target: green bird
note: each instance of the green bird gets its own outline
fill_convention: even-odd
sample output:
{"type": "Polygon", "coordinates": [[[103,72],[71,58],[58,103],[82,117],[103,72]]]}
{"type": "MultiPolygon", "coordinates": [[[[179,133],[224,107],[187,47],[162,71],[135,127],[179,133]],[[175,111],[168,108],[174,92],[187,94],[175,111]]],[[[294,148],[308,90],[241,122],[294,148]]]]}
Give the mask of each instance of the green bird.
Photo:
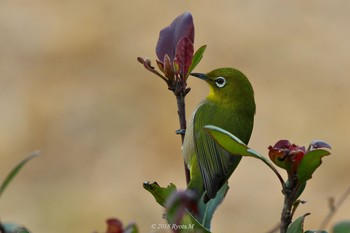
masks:
{"type": "Polygon", "coordinates": [[[219,190],[227,181],[241,160],[241,156],[237,155],[231,154],[219,146],[204,128],[205,125],[213,125],[224,129],[241,139],[244,143],[248,144],[252,131],[254,122],[255,108],[254,92],[251,84],[246,76],[241,72],[232,68],[220,68],[212,71],[207,74],[197,73],[190,74],[207,82],[210,88],[210,93],[197,107],[194,112],[191,119],[188,123],[183,146],[183,153],[184,159],[189,170],[191,179],[187,188],[196,192],[199,200],[204,193],[204,202],[206,203],[211,199],[215,198],[216,194],[219,190]]]}

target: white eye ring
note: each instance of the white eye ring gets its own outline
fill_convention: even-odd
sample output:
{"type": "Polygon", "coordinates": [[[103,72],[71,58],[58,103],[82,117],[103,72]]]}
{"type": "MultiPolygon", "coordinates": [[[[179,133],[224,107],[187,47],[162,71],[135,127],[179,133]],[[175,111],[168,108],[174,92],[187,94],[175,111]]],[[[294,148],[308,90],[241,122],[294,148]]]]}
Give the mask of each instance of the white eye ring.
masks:
{"type": "Polygon", "coordinates": [[[221,77],[216,78],[214,82],[215,82],[216,86],[220,88],[224,87],[226,84],[226,79],[225,78],[220,76],[221,77]]]}

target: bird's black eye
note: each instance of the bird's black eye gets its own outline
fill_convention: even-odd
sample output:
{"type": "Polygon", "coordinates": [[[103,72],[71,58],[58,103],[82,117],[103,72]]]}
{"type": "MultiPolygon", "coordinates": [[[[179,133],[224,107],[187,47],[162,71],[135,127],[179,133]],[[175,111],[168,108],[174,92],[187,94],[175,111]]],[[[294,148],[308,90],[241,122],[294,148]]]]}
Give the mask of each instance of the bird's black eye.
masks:
{"type": "Polygon", "coordinates": [[[219,77],[215,79],[215,83],[217,87],[221,88],[225,86],[226,84],[226,79],[223,77],[219,77]]]}

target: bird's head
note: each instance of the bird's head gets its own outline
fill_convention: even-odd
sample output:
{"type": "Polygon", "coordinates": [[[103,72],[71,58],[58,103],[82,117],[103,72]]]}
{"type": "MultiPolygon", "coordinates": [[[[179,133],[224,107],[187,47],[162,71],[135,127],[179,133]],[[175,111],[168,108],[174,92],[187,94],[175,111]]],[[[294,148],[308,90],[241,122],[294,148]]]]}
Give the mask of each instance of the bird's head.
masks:
{"type": "Polygon", "coordinates": [[[221,69],[216,69],[206,74],[200,73],[191,73],[192,76],[199,78],[206,81],[210,87],[210,92],[207,98],[210,100],[220,103],[231,102],[238,102],[247,104],[251,105],[255,105],[254,98],[254,92],[251,84],[246,76],[241,72],[233,68],[219,68],[221,69]]]}

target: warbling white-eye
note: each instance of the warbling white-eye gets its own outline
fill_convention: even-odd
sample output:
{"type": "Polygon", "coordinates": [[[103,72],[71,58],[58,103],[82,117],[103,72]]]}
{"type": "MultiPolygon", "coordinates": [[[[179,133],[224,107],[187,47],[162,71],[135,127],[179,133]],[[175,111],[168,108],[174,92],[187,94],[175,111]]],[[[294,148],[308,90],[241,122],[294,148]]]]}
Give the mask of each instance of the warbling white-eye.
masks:
{"type": "Polygon", "coordinates": [[[251,84],[245,75],[241,72],[232,68],[220,68],[212,71],[207,74],[195,73],[190,74],[205,81],[209,84],[210,89],[210,93],[204,100],[200,102],[193,114],[191,119],[188,123],[183,146],[183,155],[188,168],[190,171],[190,182],[187,188],[196,192],[198,199],[204,194],[204,201],[205,203],[214,198],[219,190],[227,181],[241,160],[241,156],[237,155],[231,154],[219,146],[204,128],[205,125],[213,125],[224,129],[235,135],[245,143],[248,144],[253,128],[255,109],[254,92],[251,84]]]}

